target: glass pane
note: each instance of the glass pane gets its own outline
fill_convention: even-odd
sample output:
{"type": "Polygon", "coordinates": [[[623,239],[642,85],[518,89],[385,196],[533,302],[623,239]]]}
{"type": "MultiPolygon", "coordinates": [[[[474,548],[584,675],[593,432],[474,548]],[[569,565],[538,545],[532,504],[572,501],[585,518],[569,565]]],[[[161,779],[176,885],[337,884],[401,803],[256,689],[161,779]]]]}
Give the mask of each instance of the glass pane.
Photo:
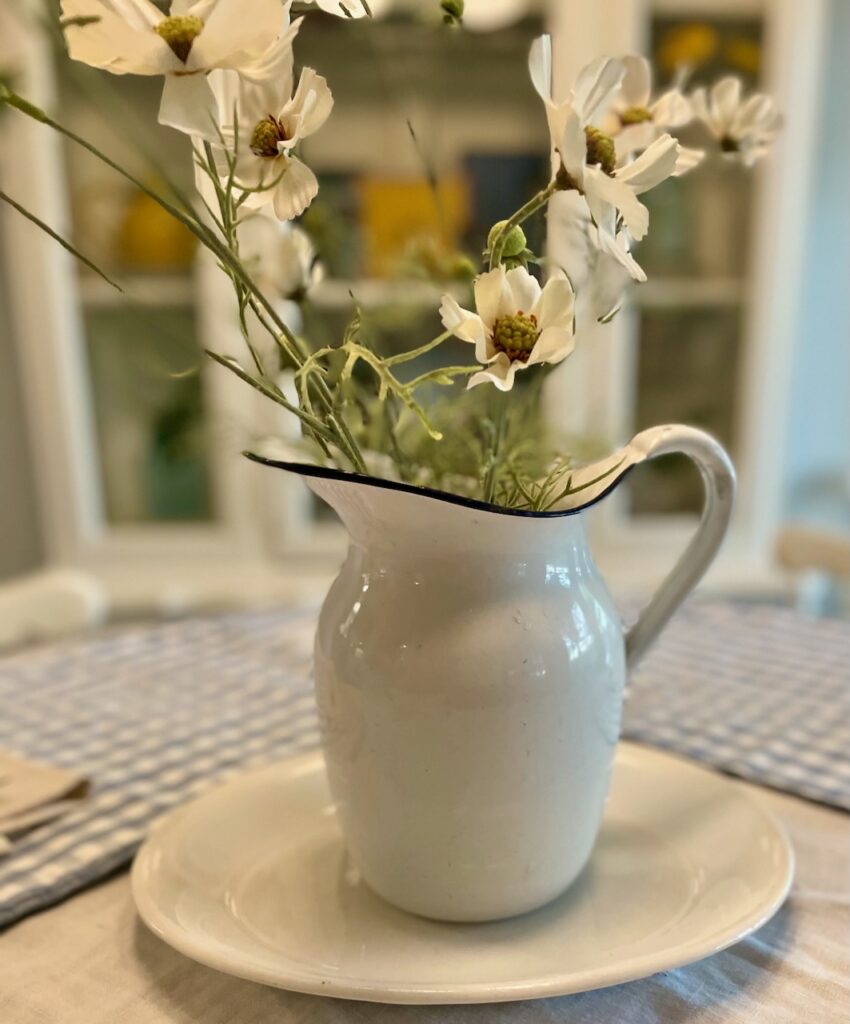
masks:
{"type": "MultiPolygon", "coordinates": [[[[645,197],[653,228],[636,253],[650,280],[634,292],[640,309],[635,402],[635,428],[640,429],[666,422],[687,422],[711,430],[735,455],[735,408],[741,359],[743,305],[749,252],[754,180],[748,170],[712,154],[690,176],[667,181],[645,197]]],[[[726,73],[741,77],[746,91],[757,85],[761,52],[762,23],[758,18],[686,17],[658,15],[651,21],[651,50],[658,87],[663,89],[685,65],[692,68],[688,87],[713,82],[726,73]]],[[[670,458],[652,464],[629,480],[630,505],[635,515],[699,512],[701,485],[687,460],[670,458]]],[[[681,131],[682,144],[702,147],[706,141],[696,128],[681,131]]]]}
{"type": "Polygon", "coordinates": [[[303,219],[333,277],[443,280],[455,276],[457,251],[480,253],[492,223],[511,214],[546,177],[547,128],[526,69],[530,41],[543,30],[540,18],[526,18],[509,27],[488,33],[446,32],[410,14],[397,13],[367,25],[313,14],[303,24],[298,37],[299,62],[323,69],[336,101],[328,128],[305,141],[305,156],[318,173],[322,190],[303,219]]]}
{"type": "MultiPolygon", "coordinates": [[[[80,148],[66,147],[70,204],[75,244],[123,286],[123,296],[85,268],[79,270],[79,286],[105,518],[111,524],[147,523],[213,519],[204,401],[199,371],[203,359],[194,314],[193,262],[195,249],[193,236],[140,191],[80,148]]],[[[169,182],[188,192],[194,187],[190,147],[187,138],[156,123],[162,79],[107,75],[61,58],[57,62],[62,121],[121,162],[142,181],[161,190],[169,182]]]]}
{"type": "Polygon", "coordinates": [[[192,308],[146,308],[134,313],[119,309],[89,308],[85,316],[90,376],[103,481],[103,495],[107,520],[112,523],[211,519],[212,513],[200,376],[194,370],[200,361],[192,308]]]}
{"type": "MultiPolygon", "coordinates": [[[[640,428],[661,423],[685,423],[704,428],[728,444],[735,434],[733,399],[740,341],[740,319],[738,310],[708,307],[682,310],[645,310],[640,317],[640,351],[636,387],[636,418],[640,428]]],[[[649,462],[629,478],[632,509],[637,514],[654,514],[699,511],[702,499],[702,485],[697,471],[688,458],[673,456],[649,462]]]]}

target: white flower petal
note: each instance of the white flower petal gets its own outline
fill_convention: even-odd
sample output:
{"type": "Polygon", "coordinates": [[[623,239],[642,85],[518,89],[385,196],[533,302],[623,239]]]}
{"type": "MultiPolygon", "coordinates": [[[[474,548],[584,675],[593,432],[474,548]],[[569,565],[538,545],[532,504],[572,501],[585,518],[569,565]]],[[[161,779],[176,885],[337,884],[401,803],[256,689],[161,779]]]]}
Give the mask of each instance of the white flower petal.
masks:
{"type": "Polygon", "coordinates": [[[583,126],[589,123],[601,106],[607,104],[619,87],[625,73],[625,69],[620,61],[606,57],[600,57],[583,68],[577,79],[573,90],[572,103],[578,114],[583,126]]]}
{"type": "Polygon", "coordinates": [[[99,20],[87,24],[67,26],[64,30],[70,57],[94,67],[102,68],[118,74],[154,75],[177,69],[183,66],[165,41],[151,29],[148,19],[155,16],[154,24],[162,20],[162,14],[151,4],[142,6],[130,5],[127,11],[130,18],[114,9],[114,5],[106,0],[63,0],[61,11],[64,19],[93,17],[99,20]],[[144,14],[148,7],[153,13],[144,14]]]}
{"type": "Polygon", "coordinates": [[[139,29],[152,28],[164,18],[163,13],[149,0],[106,0],[106,4],[110,7],[132,27],[139,29]]]}
{"type": "Polygon", "coordinates": [[[617,180],[628,185],[637,195],[653,188],[672,175],[677,160],[679,144],[672,136],[665,134],[657,139],[633,162],[615,171],[617,180]]]}
{"type": "Polygon", "coordinates": [[[325,78],[310,68],[304,68],[300,76],[296,91],[292,99],[283,109],[279,116],[285,126],[293,116],[297,117],[297,138],[303,138],[317,131],[327,119],[333,106],[333,98],[325,78]]]}
{"type": "Polygon", "coordinates": [[[506,271],[504,266],[500,266],[490,271],[478,275],[474,282],[474,289],[475,305],[479,315],[489,329],[500,314],[503,306],[510,301],[510,294],[506,282],[506,271]]]}
{"type": "Polygon", "coordinates": [[[620,233],[616,237],[608,231],[601,229],[595,231],[595,241],[601,252],[613,258],[629,275],[634,280],[641,283],[647,280],[646,274],[628,250],[624,236],[620,233]]]}
{"type": "Polygon", "coordinates": [[[252,211],[261,211],[267,208],[273,209],[274,196],[271,188],[263,191],[256,191],[247,193],[241,201],[241,209],[247,212],[252,211]]]}
{"type": "Polygon", "coordinates": [[[439,311],[442,323],[446,330],[451,332],[460,339],[474,344],[479,337],[486,333],[485,327],[479,315],[460,306],[456,298],[447,293],[442,296],[439,311]]]}
{"type": "Polygon", "coordinates": [[[194,41],[186,62],[186,69],[235,68],[265,52],[277,37],[280,27],[282,9],[280,0],[251,0],[250,9],[247,13],[244,0],[218,0],[205,23],[203,29],[194,41]]]}
{"type": "Polygon", "coordinates": [[[546,102],[552,101],[552,51],[551,36],[545,34],[535,39],[531,45],[528,64],[532,83],[539,96],[546,102]]]}
{"type": "Polygon", "coordinates": [[[165,76],[158,120],[161,123],[191,135],[217,143],[215,99],[205,75],[193,75],[177,76],[165,76]]]}
{"type": "Polygon", "coordinates": [[[598,223],[606,217],[605,205],[612,207],[619,211],[630,234],[637,240],[643,238],[648,229],[649,217],[648,209],[641,204],[632,188],[627,184],[614,177],[610,177],[597,167],[588,167],[585,172],[585,193],[591,212],[598,223]]]}
{"type": "Polygon", "coordinates": [[[629,162],[634,153],[638,153],[648,148],[660,134],[656,125],[651,120],[639,123],[625,126],[614,137],[617,159],[619,164],[625,164],[629,162]]]}
{"type": "Polygon", "coordinates": [[[711,115],[716,125],[725,129],[729,126],[740,104],[741,82],[737,77],[729,76],[720,80],[712,87],[710,95],[711,115]]]}
{"type": "Polygon", "coordinates": [[[553,277],[547,282],[542,291],[533,311],[537,317],[541,331],[544,332],[551,327],[572,329],[574,310],[574,293],[568,280],[563,277],[553,277]]]}
{"type": "Polygon", "coordinates": [[[296,157],[290,157],[287,161],[286,170],[280,182],[274,190],[273,206],[276,216],[282,220],[291,220],[303,213],[318,193],[318,181],[313,171],[296,157]]]}
{"type": "Polygon", "coordinates": [[[505,280],[510,297],[507,302],[500,309],[500,313],[504,315],[512,315],[517,312],[530,313],[535,306],[541,294],[541,288],[538,281],[523,267],[516,267],[506,272],[505,280]]]}
{"type": "Polygon", "coordinates": [[[498,358],[483,370],[473,375],[468,382],[467,390],[484,383],[493,383],[500,391],[508,391],[512,389],[516,372],[523,364],[516,362],[511,362],[504,353],[499,353],[498,358]]]}
{"type": "Polygon", "coordinates": [[[169,14],[173,15],[190,14],[206,22],[213,8],[219,0],[172,0],[169,14]]]}
{"type": "Polygon", "coordinates": [[[583,180],[587,150],[586,137],[577,112],[570,109],[559,145],[559,151],[564,168],[576,184],[580,186],[583,180]]]}
{"type": "Polygon", "coordinates": [[[630,55],[620,59],[624,69],[618,105],[624,109],[631,107],[647,107],[650,99],[652,74],[649,62],[644,56],[630,55]]]}
{"type": "Polygon", "coordinates": [[[659,97],[652,105],[650,109],[654,123],[661,128],[681,127],[690,122],[694,116],[691,102],[678,89],[671,89],[659,97]]]}
{"type": "Polygon", "coordinates": [[[705,150],[686,147],[680,145],[676,162],[673,172],[673,176],[680,176],[688,172],[697,166],[701,162],[705,155],[705,150]]]}
{"type": "Polygon", "coordinates": [[[739,109],[734,116],[730,125],[730,135],[734,138],[741,137],[749,132],[770,129],[778,115],[772,97],[760,94],[753,94],[739,109]]]}
{"type": "Polygon", "coordinates": [[[552,150],[552,170],[553,176],[559,169],[562,162],[559,152],[562,145],[563,136],[566,128],[568,119],[572,114],[572,107],[567,103],[556,104],[548,102],[545,108],[552,150]]]}
{"type": "Polygon", "coordinates": [[[693,91],[689,98],[694,117],[704,122],[711,131],[716,133],[716,129],[712,119],[708,104],[706,89],[701,87],[693,91]]]}
{"type": "Polygon", "coordinates": [[[526,366],[542,363],[556,364],[562,361],[571,354],[575,347],[575,338],[571,329],[555,326],[550,326],[542,331],[538,338],[527,362],[526,366]]]}
{"type": "MultiPolygon", "coordinates": [[[[238,71],[242,78],[261,84],[274,84],[278,95],[285,98],[291,96],[293,85],[293,43],[300,29],[304,19],[299,18],[289,24],[289,2],[284,7],[283,25],[278,36],[266,50],[255,59],[241,64],[238,71]]],[[[277,102],[273,109],[279,109],[281,103],[277,102]]]]}
{"type": "Polygon", "coordinates": [[[213,96],[217,122],[220,129],[227,140],[232,142],[233,136],[234,112],[238,110],[240,117],[240,127],[244,130],[245,124],[241,123],[244,110],[244,104],[241,78],[236,72],[228,70],[214,70],[206,76],[207,83],[213,96]]]}
{"type": "MultiPolygon", "coordinates": [[[[355,19],[368,16],[368,13],[361,0],[306,0],[306,2],[314,2],[319,9],[325,12],[344,18],[355,19]]],[[[373,8],[379,4],[369,6],[373,8]]]]}
{"type": "MultiPolygon", "coordinates": [[[[261,187],[271,190],[283,173],[286,165],[286,159],[259,157],[251,151],[246,142],[242,142],[234,167],[234,180],[245,189],[253,189],[261,187]]],[[[228,170],[226,160],[221,160],[219,166],[222,177],[226,177],[228,170]]]]}

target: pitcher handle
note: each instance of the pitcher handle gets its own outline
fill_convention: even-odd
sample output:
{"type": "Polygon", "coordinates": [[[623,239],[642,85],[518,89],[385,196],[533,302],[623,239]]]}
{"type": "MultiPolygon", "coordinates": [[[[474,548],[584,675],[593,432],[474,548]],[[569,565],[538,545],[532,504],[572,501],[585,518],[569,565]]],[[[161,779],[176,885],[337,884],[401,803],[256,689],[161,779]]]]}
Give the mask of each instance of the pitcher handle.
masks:
{"type": "Polygon", "coordinates": [[[714,558],[727,530],[732,512],[736,483],[734,467],[727,453],[715,438],[703,431],[683,425],[669,425],[649,429],[637,435],[627,447],[635,455],[634,464],[668,454],[679,453],[687,455],[698,467],[704,483],[704,500],[701,518],[695,534],[685,550],[625,636],[627,667],[632,670],[687,595],[699,581],[714,558]]]}

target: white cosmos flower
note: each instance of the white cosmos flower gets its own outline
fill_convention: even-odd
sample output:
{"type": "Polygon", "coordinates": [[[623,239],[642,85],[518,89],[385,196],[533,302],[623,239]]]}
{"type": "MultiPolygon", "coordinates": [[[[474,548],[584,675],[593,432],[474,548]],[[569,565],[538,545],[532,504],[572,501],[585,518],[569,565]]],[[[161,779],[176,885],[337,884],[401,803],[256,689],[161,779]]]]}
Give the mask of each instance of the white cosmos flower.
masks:
{"type": "Polygon", "coordinates": [[[575,344],[573,328],[574,294],[566,278],[551,278],[543,288],[523,266],[508,270],[501,266],[476,277],[474,282],[475,312],[463,309],[452,295],[443,295],[440,313],[445,328],[462,340],[474,344],[476,359],[486,367],[471,377],[468,388],[488,381],[504,392],[512,389],[516,372],[536,364],[560,362],[572,352],[575,344]]]}
{"type": "Polygon", "coordinates": [[[281,20],[281,0],[251,0],[249,13],[243,0],[173,0],[167,16],[149,0],[61,0],[62,20],[74,20],[64,28],[71,58],[116,74],[165,75],[159,118],[160,122],[193,134],[208,135],[211,129],[212,99],[207,82],[207,71],[223,68],[239,70],[263,52],[277,36],[281,20]]]}
{"type": "Polygon", "coordinates": [[[719,142],[721,150],[727,155],[739,157],[745,165],[750,166],[767,153],[782,126],[783,120],[772,98],[763,94],[754,94],[743,101],[741,80],[731,75],[718,81],[708,92],[703,87],[694,91],[691,98],[694,115],[704,123],[719,142]]]}
{"type": "Polygon", "coordinates": [[[277,295],[286,300],[300,301],[313,286],[324,278],[324,266],[318,261],[315,249],[308,235],[299,227],[288,222],[281,222],[264,210],[248,215],[238,226],[240,253],[254,280],[264,292],[277,295]]]}
{"type": "Polygon", "coordinates": [[[599,58],[582,69],[567,100],[557,103],[552,99],[551,81],[552,71],[551,39],[544,36],[535,40],[530,51],[529,66],[532,81],[546,108],[553,154],[553,174],[560,177],[564,190],[574,190],[583,195],[596,226],[593,235],[600,249],[615,257],[636,280],[645,280],[645,275],[629,253],[622,226],[635,241],[643,238],[648,230],[649,213],[637,197],[670,177],[675,170],[680,146],[669,134],[660,134],[636,160],[618,168],[615,140],[590,122],[597,113],[609,105],[626,72],[623,62],[609,58],[599,58]]]}
{"type": "MultiPolygon", "coordinates": [[[[611,105],[601,126],[614,138],[618,163],[622,164],[647,148],[666,131],[684,126],[694,120],[691,102],[676,85],[652,100],[652,73],[649,61],[641,56],[629,55],[620,59],[625,71],[619,91],[614,94],[611,105]]],[[[679,175],[690,170],[700,162],[704,155],[704,151],[680,146],[674,174],[679,175]]]]}
{"type": "Polygon", "coordinates": [[[242,208],[248,210],[271,206],[279,220],[291,220],[304,212],[318,192],[318,182],[312,170],[295,155],[294,150],[302,140],[315,132],[324,124],[333,106],[333,99],[325,79],[310,68],[303,68],[293,93],[294,80],[291,56],[286,57],[287,47],[281,46],[283,55],[273,54],[263,59],[277,64],[276,76],[256,80],[228,71],[213,72],[209,77],[216,100],[219,129],[228,149],[236,152],[235,184],[246,193],[242,208]]]}

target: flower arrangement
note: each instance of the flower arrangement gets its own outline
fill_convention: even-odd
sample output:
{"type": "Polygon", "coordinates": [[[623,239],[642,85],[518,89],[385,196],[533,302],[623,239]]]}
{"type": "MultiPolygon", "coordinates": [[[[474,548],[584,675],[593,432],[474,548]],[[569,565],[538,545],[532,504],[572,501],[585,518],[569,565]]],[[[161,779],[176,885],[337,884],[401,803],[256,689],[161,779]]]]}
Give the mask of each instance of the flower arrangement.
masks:
{"type": "MultiPolygon", "coordinates": [[[[248,366],[228,354],[209,352],[210,357],[296,417],[310,457],[355,473],[381,475],[450,490],[508,506],[543,510],[571,493],[570,462],[547,435],[539,401],[544,377],[579,346],[588,327],[577,311],[580,292],[613,268],[637,283],[647,279],[632,250],[649,230],[649,212],[640,197],[667,179],[693,171],[706,151],[683,147],[675,133],[696,121],[723,156],[750,166],[767,152],[782,123],[773,100],[762,94],[745,97],[735,77],[688,92],[683,79],[660,95],[654,94],[649,63],[641,56],[596,59],[581,70],[567,95],[553,96],[551,41],[544,35],[532,44],[528,68],[549,128],[551,171],[548,183],[512,214],[492,227],[467,307],[453,294],[444,294],[438,310],[445,330],[434,339],[392,356],[373,349],[355,300],[353,317],[336,345],[314,347],[280,313],[280,298],[300,301],[321,275],[310,240],[296,223],[319,193],[319,181],[301,155],[300,142],[325,127],[334,102],[326,79],[313,68],[294,69],[298,31],[313,7],[344,18],[369,18],[367,0],[316,0],[298,5],[302,15],[293,20],[290,0],[173,0],[167,12],[149,0],[62,0],[62,26],[71,58],[115,74],[164,76],[159,121],[192,136],[198,194],[152,190],[104,153],[1,84],[2,103],[61,133],[123,175],[185,226],[213,255],[234,289],[239,324],[250,356],[248,366]],[[529,249],[523,223],[561,196],[569,195],[568,215],[585,242],[587,257],[580,288],[561,266],[529,249]],[[434,367],[432,354],[453,337],[471,346],[469,361],[434,367]],[[273,238],[273,256],[258,260],[259,240],[273,238]],[[284,367],[294,379],[294,391],[281,384],[284,367]],[[256,344],[257,330],[267,333],[270,345],[256,344]]],[[[4,193],[2,197],[104,278],[96,264],[4,193]]],[[[442,20],[459,29],[463,19],[463,0],[442,0],[442,20]]],[[[619,308],[618,295],[592,320],[609,323],[619,308]]]]}

